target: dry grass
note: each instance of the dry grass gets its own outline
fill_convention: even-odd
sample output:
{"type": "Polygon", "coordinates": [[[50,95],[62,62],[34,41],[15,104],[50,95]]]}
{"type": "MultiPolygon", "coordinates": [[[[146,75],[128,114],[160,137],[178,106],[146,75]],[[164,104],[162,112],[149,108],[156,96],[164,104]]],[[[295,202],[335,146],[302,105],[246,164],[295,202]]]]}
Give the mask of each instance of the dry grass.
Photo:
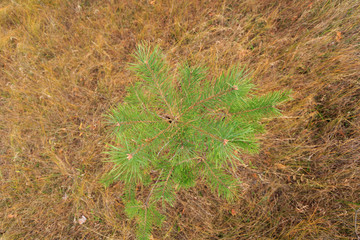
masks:
{"type": "Polygon", "coordinates": [[[354,218],[355,210],[360,207],[360,45],[360,3],[356,0],[286,0],[164,1],[126,1],[2,0],[0,4],[0,182],[0,239],[134,239],[133,223],[128,221],[124,215],[121,199],[121,183],[106,189],[98,183],[99,177],[112,166],[102,163],[106,130],[102,123],[102,115],[108,108],[122,99],[125,86],[134,80],[125,67],[136,44],[143,39],[161,45],[174,65],[182,59],[208,64],[214,75],[234,63],[246,64],[253,72],[253,77],[262,92],[284,88],[292,88],[294,100],[283,107],[285,116],[270,122],[268,134],[262,136],[263,150],[257,156],[244,156],[245,161],[251,161],[256,168],[252,170],[239,168],[239,174],[244,182],[243,194],[235,204],[229,204],[212,194],[203,186],[181,193],[176,207],[166,212],[167,220],[163,227],[154,231],[154,239],[355,239],[354,218]],[[89,220],[82,225],[73,222],[83,215],[89,220]]]}

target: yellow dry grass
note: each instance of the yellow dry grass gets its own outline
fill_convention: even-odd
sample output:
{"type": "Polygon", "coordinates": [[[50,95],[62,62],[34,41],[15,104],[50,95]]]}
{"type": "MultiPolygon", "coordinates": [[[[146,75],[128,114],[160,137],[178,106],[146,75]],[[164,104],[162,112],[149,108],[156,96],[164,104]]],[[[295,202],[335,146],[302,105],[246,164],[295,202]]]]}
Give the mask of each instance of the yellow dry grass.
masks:
{"type": "Polygon", "coordinates": [[[261,137],[263,144],[262,152],[255,156],[244,156],[245,161],[251,161],[256,168],[252,169],[239,168],[238,174],[243,180],[243,193],[238,202],[229,204],[212,194],[203,186],[180,193],[176,207],[165,212],[167,219],[162,228],[154,231],[154,239],[355,239],[354,215],[360,204],[360,58],[360,3],[356,0],[242,0],[205,1],[201,0],[108,1],[84,0],[2,0],[0,6],[0,239],[134,239],[134,224],[126,219],[121,200],[121,183],[106,189],[97,181],[111,166],[102,162],[106,157],[103,153],[107,135],[102,116],[111,106],[121,101],[126,85],[135,80],[125,67],[136,44],[143,40],[162,46],[173,66],[181,60],[207,64],[214,75],[235,63],[245,64],[253,73],[254,80],[261,92],[285,88],[293,88],[293,100],[283,106],[284,117],[270,122],[268,134],[261,137]],[[76,220],[85,215],[87,221],[80,225],[76,220]]]}

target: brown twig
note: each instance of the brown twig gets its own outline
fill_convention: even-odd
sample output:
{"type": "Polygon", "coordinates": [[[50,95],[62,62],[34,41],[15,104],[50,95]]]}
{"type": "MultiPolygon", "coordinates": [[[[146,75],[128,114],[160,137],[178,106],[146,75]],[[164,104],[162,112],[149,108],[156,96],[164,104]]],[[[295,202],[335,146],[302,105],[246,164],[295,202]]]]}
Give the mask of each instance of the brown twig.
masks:
{"type": "Polygon", "coordinates": [[[358,212],[360,212],[360,208],[358,208],[355,212],[354,224],[355,226],[355,233],[358,239],[359,240],[360,240],[360,236],[357,230],[358,230],[357,224],[357,220],[358,212]]]}

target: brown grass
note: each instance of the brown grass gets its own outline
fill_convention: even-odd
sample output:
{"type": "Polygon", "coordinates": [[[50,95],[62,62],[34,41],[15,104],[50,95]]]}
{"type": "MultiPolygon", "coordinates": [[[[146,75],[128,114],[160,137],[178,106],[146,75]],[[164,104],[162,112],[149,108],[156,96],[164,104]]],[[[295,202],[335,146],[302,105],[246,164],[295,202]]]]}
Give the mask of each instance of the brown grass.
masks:
{"type": "Polygon", "coordinates": [[[125,67],[136,44],[143,40],[162,46],[173,66],[183,59],[207,64],[214,75],[235,63],[246,64],[253,72],[253,77],[261,92],[285,88],[293,88],[293,100],[283,107],[284,117],[269,122],[269,133],[261,137],[263,144],[262,152],[255,156],[244,156],[244,161],[251,161],[256,168],[252,170],[239,167],[239,176],[244,180],[243,193],[237,203],[229,204],[210,193],[206,187],[201,185],[187,192],[180,193],[176,207],[165,212],[167,219],[162,228],[154,230],[154,239],[355,239],[354,212],[360,207],[360,54],[360,3],[355,0],[287,0],[163,1],[126,1],[2,0],[0,4],[0,195],[0,239],[134,239],[134,224],[126,219],[121,200],[121,183],[106,189],[97,181],[112,166],[104,163],[104,144],[107,140],[102,115],[113,105],[121,101],[125,86],[135,80],[125,67]],[[81,225],[75,221],[83,215],[87,217],[86,223],[81,225]]]}

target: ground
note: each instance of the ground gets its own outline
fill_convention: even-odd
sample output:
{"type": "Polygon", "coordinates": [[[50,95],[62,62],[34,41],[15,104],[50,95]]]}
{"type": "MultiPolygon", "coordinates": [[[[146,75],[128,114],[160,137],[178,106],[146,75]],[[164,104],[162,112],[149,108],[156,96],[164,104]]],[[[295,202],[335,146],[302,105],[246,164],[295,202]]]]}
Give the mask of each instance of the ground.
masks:
{"type": "Polygon", "coordinates": [[[243,155],[244,162],[252,163],[253,168],[239,168],[238,174],[243,181],[242,194],[236,203],[228,203],[214,195],[203,185],[179,193],[176,206],[165,211],[167,219],[163,226],[154,230],[153,239],[356,239],[355,213],[360,206],[360,3],[355,0],[225,0],[221,1],[189,0],[120,1],[80,0],[2,0],[0,7],[0,239],[134,239],[134,223],[126,219],[121,198],[122,184],[118,183],[106,189],[98,180],[113,166],[106,162],[105,143],[109,141],[108,130],[104,122],[104,114],[124,97],[124,88],[137,79],[126,69],[136,45],[142,41],[160,45],[172,66],[186,59],[193,63],[206,64],[214,77],[233,64],[247,65],[259,93],[282,89],[292,89],[292,100],[281,106],[283,117],[269,121],[267,134],[261,135],[262,149],[258,155],[243,155]],[[83,215],[87,221],[78,224],[83,215]]]}

